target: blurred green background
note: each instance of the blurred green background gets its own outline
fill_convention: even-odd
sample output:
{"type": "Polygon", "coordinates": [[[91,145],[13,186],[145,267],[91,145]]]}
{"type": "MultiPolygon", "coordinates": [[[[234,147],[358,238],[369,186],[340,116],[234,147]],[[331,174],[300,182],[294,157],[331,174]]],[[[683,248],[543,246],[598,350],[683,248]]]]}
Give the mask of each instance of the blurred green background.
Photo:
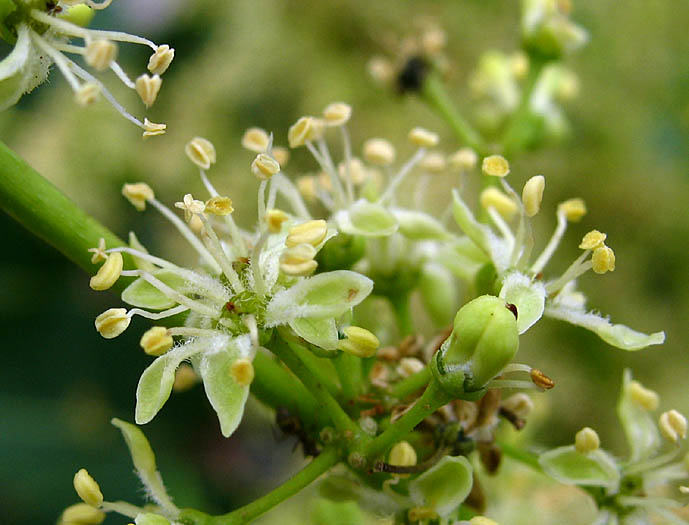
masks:
{"type": "MultiPolygon", "coordinates": [[[[143,180],[152,185],[161,201],[172,203],[188,192],[199,193],[200,184],[182,148],[194,134],[213,140],[219,160],[211,175],[218,187],[232,196],[240,223],[253,223],[256,183],[248,169],[252,156],[238,144],[245,128],[256,125],[275,131],[276,144],[286,145],[286,130],[300,115],[318,113],[330,101],[343,100],[355,107],[350,129],[357,149],[366,137],[385,136],[403,148],[407,130],[418,124],[440,132],[447,153],[459,147],[444,123],[420,102],[374,85],[365,70],[372,55],[386,52],[390,36],[416,35],[422,18],[432,17],[448,32],[449,89],[458,105],[470,115],[473,105],[466,82],[482,51],[493,48],[511,51],[518,47],[518,2],[493,0],[421,1],[193,0],[118,0],[94,19],[94,26],[125,30],[173,46],[177,53],[149,119],[168,123],[169,133],[142,143],[139,132],[103,102],[85,110],[75,106],[67,83],[54,70],[48,82],[0,116],[0,137],[49,180],[122,237],[134,229],[149,250],[183,261],[170,229],[152,212],[140,215],[119,195],[122,183],[143,180]]],[[[689,3],[654,0],[577,1],[572,17],[590,31],[590,44],[566,62],[580,80],[580,96],[565,108],[573,129],[569,139],[512,160],[511,184],[517,187],[534,174],[545,174],[547,186],[541,215],[536,220],[537,237],[543,241],[554,227],[556,203],[578,195],[586,200],[590,213],[572,229],[551,268],[563,268],[577,255],[580,236],[594,227],[606,232],[617,257],[617,271],[603,276],[587,275],[579,282],[593,306],[617,321],[647,332],[665,329],[667,344],[632,354],[613,349],[586,331],[546,319],[523,337],[519,360],[542,368],[558,385],[538,400],[543,409],[528,433],[538,446],[569,444],[580,426],[596,427],[605,446],[622,456],[627,452],[613,413],[623,368],[631,367],[639,380],[662,394],[661,407],[689,413],[688,372],[689,267],[687,261],[689,182],[689,3]]],[[[94,316],[112,306],[120,306],[117,296],[92,291],[84,274],[5,215],[0,215],[0,331],[3,341],[0,392],[0,506],[5,524],[54,523],[62,509],[76,500],[71,481],[75,470],[85,466],[100,483],[106,498],[138,501],[141,496],[124,444],[109,418],[132,419],[137,379],[149,360],[138,348],[138,338],[148,324],[138,319],[123,336],[107,342],[92,329],[94,316]]],[[[159,457],[159,467],[177,503],[219,512],[250,500],[286,478],[302,456],[291,440],[274,440],[270,413],[253,405],[239,432],[228,440],[221,438],[214,415],[200,388],[172,398],[160,415],[145,428],[159,457]]],[[[119,58],[125,69],[137,75],[143,70],[150,51],[123,45],[119,58]]],[[[117,97],[138,116],[143,108],[134,94],[106,78],[117,97]]],[[[297,151],[289,167],[290,174],[315,169],[305,152],[297,151]]],[[[311,503],[289,508],[295,523],[304,523],[311,503]]],[[[440,179],[435,194],[442,199],[450,180],[440,179]]],[[[266,520],[284,523],[286,513],[266,520]]],[[[123,519],[109,517],[106,523],[124,523],[123,519]]]]}

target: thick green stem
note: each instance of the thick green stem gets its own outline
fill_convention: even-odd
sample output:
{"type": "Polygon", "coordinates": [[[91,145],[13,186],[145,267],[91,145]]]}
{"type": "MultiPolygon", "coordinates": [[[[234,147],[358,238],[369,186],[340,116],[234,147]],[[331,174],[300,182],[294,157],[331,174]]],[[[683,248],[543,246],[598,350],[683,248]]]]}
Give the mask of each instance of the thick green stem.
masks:
{"type": "Polygon", "coordinates": [[[364,454],[370,461],[383,454],[392,446],[396,443],[404,439],[421,421],[452,400],[452,397],[443,390],[434,378],[429,384],[423,394],[409,410],[404,415],[370,443],[363,450],[364,454]]]}
{"type": "Polygon", "coordinates": [[[480,154],[485,154],[486,148],[483,140],[480,134],[464,119],[448,94],[442,81],[436,73],[430,73],[426,78],[422,86],[421,95],[422,99],[448,123],[458,140],[462,143],[474,149],[480,154]]]}
{"type": "Polygon", "coordinates": [[[219,516],[209,516],[191,509],[182,510],[179,520],[183,523],[191,525],[242,525],[248,523],[297,493],[310,484],[336,464],[340,459],[338,451],[335,447],[326,448],[303,469],[280,486],[256,500],[227,514],[219,516]]]}
{"type": "Polygon", "coordinates": [[[425,368],[414,374],[403,379],[389,388],[389,394],[399,400],[402,400],[427,385],[431,377],[431,370],[426,366],[425,368]]]}
{"type": "Polygon", "coordinates": [[[535,87],[548,60],[546,60],[541,57],[531,56],[529,72],[523,86],[520,100],[518,106],[505,128],[501,141],[503,149],[503,154],[509,158],[526,144],[530,137],[530,131],[524,128],[526,121],[530,114],[530,101],[535,87]]]}
{"type": "MultiPolygon", "coordinates": [[[[304,365],[311,373],[325,388],[333,397],[337,397],[340,393],[335,378],[335,373],[332,364],[332,359],[319,358],[312,353],[302,345],[292,340],[284,339],[304,365]]],[[[280,332],[285,334],[285,331],[280,332]]]]}
{"type": "Polygon", "coordinates": [[[361,359],[343,351],[334,361],[335,367],[337,371],[342,391],[341,397],[345,403],[350,401],[360,393],[361,385],[363,380],[362,365],[361,359]]]}
{"type": "Polygon", "coordinates": [[[299,379],[304,385],[316,398],[323,413],[329,417],[336,429],[342,432],[348,432],[354,435],[360,433],[357,426],[344,411],[340,405],[320,380],[312,372],[304,363],[289,345],[280,337],[274,337],[269,349],[285,363],[288,367],[299,379]]]}

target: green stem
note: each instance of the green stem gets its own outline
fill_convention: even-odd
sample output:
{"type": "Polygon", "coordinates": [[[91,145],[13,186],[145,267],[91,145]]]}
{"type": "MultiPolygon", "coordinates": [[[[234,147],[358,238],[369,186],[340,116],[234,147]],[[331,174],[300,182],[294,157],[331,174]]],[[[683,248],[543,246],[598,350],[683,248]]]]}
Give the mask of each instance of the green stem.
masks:
{"type": "Polygon", "coordinates": [[[425,368],[414,374],[403,379],[389,388],[389,394],[399,400],[402,400],[406,398],[423,387],[426,386],[431,378],[431,370],[426,366],[425,368]]]}
{"type": "Polygon", "coordinates": [[[344,411],[340,405],[330,393],[323,383],[311,371],[289,345],[280,337],[274,337],[269,349],[285,363],[288,367],[299,379],[303,384],[316,398],[322,412],[328,416],[338,431],[343,432],[347,432],[354,436],[360,433],[357,426],[344,411]]]}
{"type": "Polygon", "coordinates": [[[393,311],[400,336],[403,337],[413,334],[415,327],[410,308],[410,295],[405,292],[394,296],[390,296],[389,299],[393,308],[393,311]]]}
{"type": "Polygon", "coordinates": [[[286,340],[288,345],[314,377],[318,380],[333,397],[339,396],[340,391],[335,379],[335,373],[332,364],[331,359],[320,358],[314,355],[303,346],[291,340],[286,340]],[[330,369],[328,374],[327,366],[330,369]]]}
{"type": "Polygon", "coordinates": [[[398,420],[366,446],[363,450],[364,454],[370,461],[383,454],[392,446],[396,443],[404,439],[421,421],[452,400],[452,397],[443,390],[434,378],[429,384],[423,394],[409,410],[398,420]]]}
{"type": "MultiPolygon", "coordinates": [[[[91,255],[87,249],[97,246],[100,238],[104,238],[108,248],[126,245],[122,240],[92,217],[82,210],[56,187],[38,173],[4,144],[0,141],[0,206],[11,216],[34,234],[56,248],[69,259],[90,274],[94,274],[100,266],[91,263],[91,255]]],[[[115,289],[121,289],[128,283],[129,279],[121,279],[116,285],[115,289]]]]}
{"type": "Polygon", "coordinates": [[[473,128],[462,116],[445,89],[444,84],[436,73],[430,73],[426,78],[423,84],[421,92],[422,99],[448,123],[458,140],[467,146],[472,148],[482,155],[486,152],[486,147],[482,138],[478,131],[473,128]]]}
{"type": "Polygon", "coordinates": [[[498,445],[503,454],[527,466],[540,473],[543,473],[542,468],[538,461],[538,457],[534,454],[517,448],[503,441],[498,441],[498,445]]]}
{"type": "Polygon", "coordinates": [[[339,378],[342,391],[343,402],[347,403],[356,397],[360,392],[363,379],[361,359],[343,351],[339,356],[334,359],[335,367],[339,378]]]}
{"type": "Polygon", "coordinates": [[[533,91],[540,77],[542,72],[548,61],[541,57],[531,56],[528,75],[524,83],[519,103],[515,111],[506,126],[501,141],[503,148],[503,154],[508,158],[525,145],[529,138],[529,131],[525,131],[523,127],[525,120],[530,116],[530,103],[533,91]]]}
{"type": "Polygon", "coordinates": [[[326,448],[303,469],[280,486],[256,500],[225,515],[211,517],[192,510],[183,510],[180,516],[180,521],[193,525],[240,525],[248,523],[297,493],[310,484],[341,460],[337,448],[326,448]]]}

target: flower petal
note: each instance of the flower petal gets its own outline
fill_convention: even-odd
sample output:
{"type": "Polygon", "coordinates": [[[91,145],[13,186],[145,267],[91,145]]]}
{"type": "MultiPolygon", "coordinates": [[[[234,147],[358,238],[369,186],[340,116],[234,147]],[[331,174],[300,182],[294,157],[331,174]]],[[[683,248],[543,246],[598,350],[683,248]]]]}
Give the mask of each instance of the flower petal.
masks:
{"type": "Polygon", "coordinates": [[[574,444],[547,451],[539,456],[539,463],[543,468],[546,474],[563,483],[568,484],[587,486],[600,486],[615,489],[618,485],[620,477],[619,470],[613,458],[604,451],[600,449],[584,454],[576,451],[574,444]]]}
{"type": "Polygon", "coordinates": [[[609,344],[618,348],[630,351],[640,350],[648,346],[662,344],[665,340],[665,332],[657,332],[649,335],[634,330],[624,325],[618,324],[613,324],[607,319],[599,315],[589,312],[556,304],[547,306],[545,312],[547,316],[569,322],[592,331],[609,344]]]}
{"type": "Polygon", "coordinates": [[[514,304],[517,309],[517,325],[520,335],[526,331],[542,317],[544,310],[546,294],[545,286],[539,281],[533,281],[527,276],[517,272],[511,272],[504,280],[499,296],[508,303],[514,304]]]}
{"type": "Polygon", "coordinates": [[[336,350],[338,341],[338,332],[334,318],[323,318],[319,319],[309,318],[298,318],[289,322],[289,326],[293,329],[295,333],[310,343],[319,347],[325,350],[336,350]]]}
{"type": "Polygon", "coordinates": [[[406,237],[413,240],[437,239],[440,240],[448,239],[450,235],[440,222],[430,215],[416,210],[393,209],[392,212],[399,226],[399,232],[406,237]]]}
{"type": "Polygon", "coordinates": [[[353,235],[359,235],[367,237],[384,237],[389,236],[396,232],[398,228],[397,222],[394,216],[384,207],[378,204],[372,203],[363,198],[356,202],[347,210],[342,210],[336,213],[333,217],[338,227],[341,232],[353,235]]]}
{"type": "Polygon", "coordinates": [[[441,516],[446,516],[458,507],[470,493],[473,483],[473,468],[466,458],[462,456],[445,456],[434,466],[409,483],[409,495],[417,506],[428,506],[432,508],[441,516]]]}

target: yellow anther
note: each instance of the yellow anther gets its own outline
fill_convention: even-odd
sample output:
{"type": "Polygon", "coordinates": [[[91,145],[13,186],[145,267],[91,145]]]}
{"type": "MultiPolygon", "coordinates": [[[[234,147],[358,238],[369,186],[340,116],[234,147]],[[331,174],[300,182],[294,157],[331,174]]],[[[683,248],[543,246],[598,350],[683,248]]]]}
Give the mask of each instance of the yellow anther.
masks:
{"type": "Polygon", "coordinates": [[[461,148],[461,149],[452,154],[448,159],[449,164],[451,169],[460,172],[464,172],[472,170],[476,167],[478,160],[478,156],[476,152],[469,148],[461,148]]]}
{"type": "Polygon", "coordinates": [[[659,395],[654,391],[645,387],[637,381],[633,380],[627,384],[626,391],[631,400],[646,410],[653,411],[657,409],[659,404],[659,395]]]}
{"type": "Polygon", "coordinates": [[[191,365],[184,363],[176,370],[173,386],[173,391],[178,392],[183,392],[188,390],[196,384],[199,380],[198,376],[191,365]]]}
{"type": "Polygon", "coordinates": [[[127,316],[127,310],[123,308],[110,308],[95,318],[95,328],[100,334],[103,337],[107,339],[115,338],[125,331],[129,325],[131,320],[129,316],[127,316]]]}
{"type": "Polygon", "coordinates": [[[106,514],[102,511],[92,506],[85,503],[77,503],[65,509],[60,518],[59,525],[99,525],[105,520],[106,514]]]}
{"type": "Polygon", "coordinates": [[[194,215],[198,215],[202,214],[205,210],[205,203],[202,201],[194,199],[191,194],[185,194],[182,202],[177,202],[173,205],[177,208],[184,210],[186,222],[189,222],[194,215]]]}
{"type": "Polygon", "coordinates": [[[603,246],[607,236],[605,233],[602,233],[597,230],[592,230],[585,235],[582,240],[579,246],[580,249],[588,250],[592,250],[597,248],[603,246]]]}
{"type": "Polygon", "coordinates": [[[100,507],[103,502],[103,495],[98,484],[88,472],[87,470],[82,468],[75,475],[73,481],[74,488],[79,496],[84,502],[93,507],[100,507]]]}
{"type": "Polygon", "coordinates": [[[120,277],[123,267],[123,258],[120,252],[116,252],[108,255],[104,264],[100,267],[95,275],[91,277],[89,285],[93,290],[102,291],[111,288],[120,277]]]}
{"type": "Polygon", "coordinates": [[[480,203],[483,208],[487,209],[492,207],[503,217],[508,220],[513,218],[518,209],[517,203],[514,200],[494,186],[490,186],[483,190],[480,196],[480,203]]]}
{"type": "Polygon", "coordinates": [[[264,153],[259,153],[251,164],[251,170],[254,175],[261,180],[267,180],[280,171],[280,165],[274,158],[269,155],[264,153]]]}
{"type": "Polygon", "coordinates": [[[244,386],[249,386],[253,380],[254,376],[254,368],[251,361],[245,358],[240,358],[233,362],[230,368],[230,374],[239,385],[244,386]]]}
{"type": "Polygon", "coordinates": [[[435,133],[420,127],[414,127],[409,133],[408,138],[411,143],[420,147],[424,147],[428,148],[437,146],[439,142],[439,136],[435,133]]]}
{"type": "Polygon", "coordinates": [[[103,71],[109,68],[111,64],[116,58],[118,49],[116,43],[102,39],[97,39],[89,43],[86,47],[84,55],[84,58],[87,64],[99,71],[103,71]]]}
{"type": "Polygon", "coordinates": [[[288,129],[288,140],[290,148],[294,148],[302,146],[306,143],[320,138],[324,130],[325,124],[323,120],[309,116],[302,117],[293,125],[288,129]]]}
{"type": "Polygon", "coordinates": [[[568,221],[573,222],[579,222],[583,216],[587,213],[585,202],[579,198],[572,198],[574,199],[569,199],[559,204],[558,209],[558,213],[563,213],[568,221]]]}
{"type": "Polygon", "coordinates": [[[388,166],[394,162],[396,155],[395,149],[390,142],[384,139],[376,138],[365,141],[363,148],[363,154],[365,159],[370,163],[381,166],[388,166]]]}
{"type": "Polygon", "coordinates": [[[212,164],[215,164],[216,160],[216,152],[213,144],[207,139],[200,137],[194,137],[185,145],[185,152],[188,158],[196,165],[205,170],[209,169],[212,164]]]}
{"type": "Polygon", "coordinates": [[[399,364],[397,368],[397,372],[400,376],[404,377],[408,377],[415,374],[426,368],[423,362],[417,358],[413,357],[404,357],[400,359],[399,364]]]}
{"type": "Polygon", "coordinates": [[[231,214],[234,210],[232,205],[232,201],[229,197],[219,196],[215,196],[206,201],[205,206],[205,211],[209,213],[214,215],[223,216],[231,214]]]}
{"type": "Polygon", "coordinates": [[[368,73],[374,81],[379,84],[386,84],[391,82],[395,76],[395,69],[392,63],[384,57],[377,56],[370,59],[367,64],[367,69],[368,73]]]}
{"type": "Polygon", "coordinates": [[[168,45],[164,44],[157,47],[156,52],[149,58],[148,69],[152,74],[162,75],[168,68],[174,57],[175,50],[168,45]]]}
{"type": "Polygon", "coordinates": [[[444,171],[446,167],[446,161],[445,157],[442,153],[438,152],[428,152],[420,162],[419,166],[421,169],[431,173],[440,173],[444,171]]]}
{"type": "Polygon", "coordinates": [[[135,88],[144,104],[147,108],[153,105],[156,99],[163,81],[160,76],[156,75],[152,76],[145,74],[143,74],[136,79],[135,88]]]}
{"type": "Polygon", "coordinates": [[[585,427],[576,433],[575,438],[575,449],[580,453],[585,454],[597,450],[600,446],[600,439],[596,431],[589,427],[585,427]]]}
{"type": "Polygon", "coordinates": [[[598,274],[603,274],[609,271],[615,271],[615,255],[613,250],[607,246],[604,245],[597,248],[593,251],[592,259],[591,259],[593,271],[598,274]]]}
{"type": "Polygon", "coordinates": [[[280,232],[282,227],[283,223],[289,219],[289,215],[283,211],[279,209],[270,209],[266,211],[265,218],[268,228],[271,233],[276,233],[280,232]]]}
{"type": "Polygon", "coordinates": [[[273,156],[278,163],[279,163],[281,167],[285,167],[289,161],[290,157],[289,149],[281,146],[277,146],[272,149],[273,156]]]}
{"type": "Polygon", "coordinates": [[[406,467],[417,465],[417,455],[415,449],[406,441],[402,441],[395,444],[390,451],[388,462],[390,465],[406,467]]]}
{"type": "Polygon", "coordinates": [[[326,125],[331,126],[339,126],[344,124],[351,118],[352,109],[350,105],[340,102],[330,104],[324,109],[323,114],[326,125]]]}
{"type": "Polygon", "coordinates": [[[140,339],[140,345],[146,354],[153,356],[159,356],[167,352],[172,347],[174,342],[172,337],[168,332],[166,328],[161,326],[154,326],[146,331],[140,339]]]}
{"type": "Polygon", "coordinates": [[[264,153],[268,147],[270,139],[268,134],[263,128],[253,127],[246,130],[241,140],[241,144],[244,148],[257,153],[264,153]]]}
{"type": "Polygon", "coordinates": [[[422,33],[421,38],[421,48],[423,49],[424,53],[430,56],[435,56],[441,53],[447,44],[447,36],[444,30],[439,27],[432,27],[422,33]]]}
{"type": "Polygon", "coordinates": [[[491,155],[483,159],[482,166],[482,171],[484,174],[489,176],[504,177],[509,174],[510,170],[509,163],[503,156],[497,155],[491,155]]]}
{"type": "Polygon", "coordinates": [[[528,179],[523,189],[522,195],[522,199],[524,206],[526,215],[529,217],[533,217],[539,212],[545,186],[545,179],[541,174],[528,179]]]}
{"type": "Polygon", "coordinates": [[[301,244],[309,244],[315,247],[323,241],[327,233],[327,224],[325,220],[320,219],[318,220],[311,220],[295,226],[290,229],[285,242],[288,247],[292,247],[301,244]]]}
{"type": "Polygon", "coordinates": [[[677,444],[680,438],[684,439],[687,434],[687,421],[685,417],[676,410],[671,410],[661,414],[659,421],[659,428],[662,435],[669,441],[677,444]]]}
{"type": "Polygon", "coordinates": [[[317,196],[316,187],[316,182],[314,177],[309,175],[299,177],[296,181],[297,188],[300,193],[303,197],[309,201],[315,200],[317,196]]]}
{"type": "Polygon", "coordinates": [[[530,373],[530,376],[533,383],[540,388],[547,390],[552,389],[555,385],[554,381],[540,370],[535,368],[533,368],[530,373]]]}
{"type": "Polygon", "coordinates": [[[469,524],[472,525],[497,525],[499,524],[495,521],[484,516],[475,516],[469,520],[469,524]]]}
{"type": "Polygon", "coordinates": [[[83,107],[89,106],[95,102],[99,98],[101,90],[100,86],[94,83],[83,83],[78,89],[75,93],[75,100],[77,104],[83,107]]]}
{"type": "Polygon", "coordinates": [[[338,341],[338,349],[358,357],[366,358],[375,355],[376,351],[380,345],[380,342],[374,334],[363,328],[355,326],[349,326],[343,330],[346,338],[338,341]]]}
{"type": "MultiPolygon", "coordinates": [[[[358,158],[355,157],[350,160],[348,168],[349,176],[351,179],[352,183],[358,186],[364,183],[368,177],[368,173],[362,161],[358,158]]],[[[341,162],[338,166],[338,171],[341,178],[346,178],[347,174],[347,166],[345,162],[341,162]]]]}
{"type": "Polygon", "coordinates": [[[521,392],[512,395],[502,401],[501,406],[514,414],[518,417],[523,419],[527,417],[529,413],[533,410],[534,406],[533,402],[527,394],[521,392]]]}
{"type": "Polygon", "coordinates": [[[317,262],[313,260],[317,252],[316,248],[310,244],[300,244],[286,249],[280,257],[280,268],[285,274],[293,276],[305,276],[310,274],[317,268],[317,262]]]}
{"type": "Polygon", "coordinates": [[[280,267],[281,271],[287,275],[296,277],[301,276],[306,276],[310,275],[314,272],[318,265],[315,260],[309,260],[302,263],[297,264],[293,264],[281,262],[280,267]]]}
{"type": "Polygon", "coordinates": [[[517,79],[521,79],[525,78],[528,72],[529,68],[529,60],[527,55],[522,51],[518,51],[509,56],[509,62],[512,72],[517,79]]]}
{"type": "Polygon", "coordinates": [[[144,121],[144,131],[142,136],[145,139],[152,136],[156,136],[160,135],[165,134],[166,130],[166,124],[160,123],[156,123],[152,122],[145,118],[144,121]]]}
{"type": "Polygon", "coordinates": [[[98,247],[88,249],[88,252],[93,253],[91,260],[92,264],[97,264],[98,262],[105,261],[109,255],[105,252],[106,248],[105,238],[100,237],[98,247]]]}
{"type": "Polygon", "coordinates": [[[145,210],[147,201],[153,199],[155,195],[151,187],[145,183],[135,183],[133,184],[125,184],[122,189],[122,195],[139,211],[145,210]]]}

